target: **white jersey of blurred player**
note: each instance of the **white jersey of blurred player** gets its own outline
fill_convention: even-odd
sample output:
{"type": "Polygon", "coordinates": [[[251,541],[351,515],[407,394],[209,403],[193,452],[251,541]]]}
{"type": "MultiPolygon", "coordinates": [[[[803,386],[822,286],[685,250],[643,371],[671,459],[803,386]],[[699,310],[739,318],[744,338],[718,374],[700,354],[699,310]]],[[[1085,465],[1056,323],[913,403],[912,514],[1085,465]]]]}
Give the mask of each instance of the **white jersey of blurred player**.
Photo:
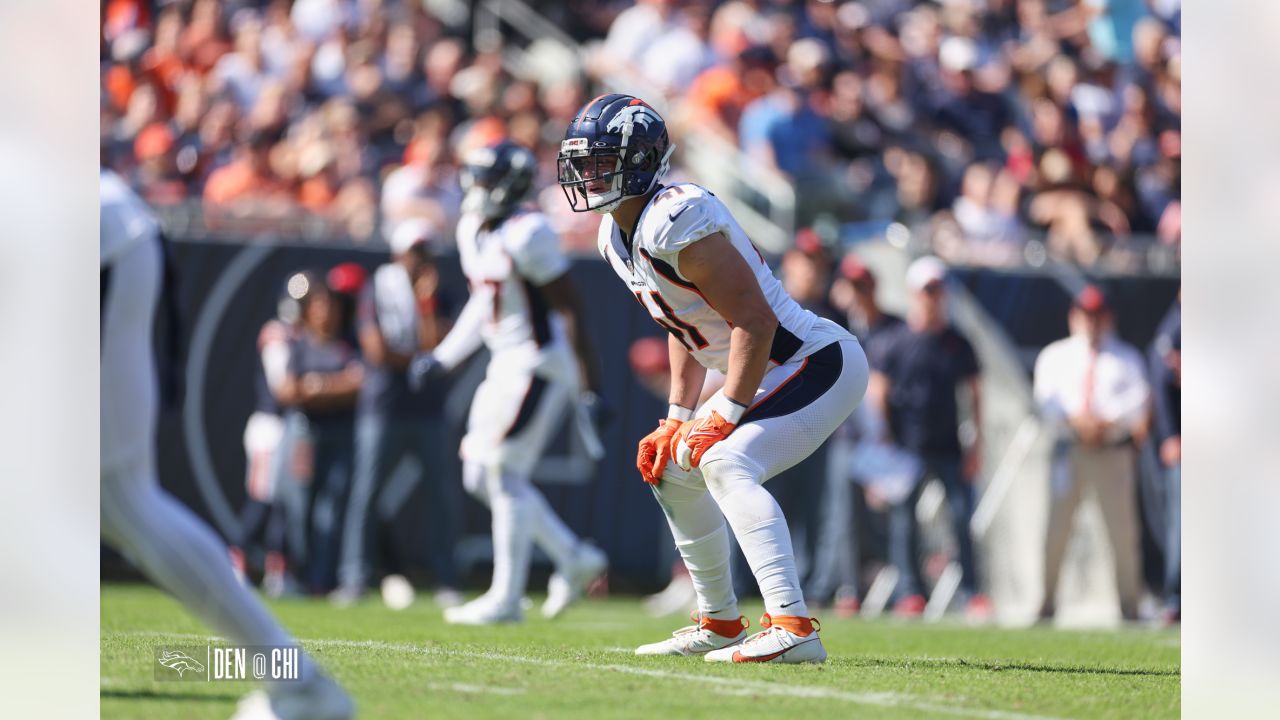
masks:
{"type": "MultiPolygon", "coordinates": [[[[147,207],[116,174],[105,170],[100,173],[101,363],[100,441],[101,523],[103,540],[117,549],[216,631],[235,642],[248,645],[296,645],[295,641],[271,618],[264,606],[234,578],[226,547],[203,521],[159,487],[156,475],[154,437],[157,412],[157,381],[151,341],[153,322],[162,286],[163,251],[158,225],[147,207]]],[[[301,682],[275,684],[243,701],[236,718],[334,719],[352,717],[354,707],[345,693],[306,657],[301,682]]]]}
{"type": "Polygon", "coordinates": [[[473,214],[463,215],[457,227],[457,246],[462,267],[472,293],[454,332],[436,349],[437,360],[451,359],[454,333],[478,326],[478,334],[491,354],[484,384],[477,389],[461,451],[464,460],[482,463],[496,459],[505,467],[526,474],[530,473],[572,399],[580,392],[580,372],[566,337],[563,318],[549,307],[538,288],[562,276],[569,268],[569,261],[559,248],[559,239],[541,213],[523,209],[493,229],[481,229],[482,218],[473,214]],[[547,397],[536,416],[523,421],[532,425],[527,432],[515,427],[522,407],[539,400],[534,395],[547,397]]]}
{"type": "Polygon", "coordinates": [[[521,207],[505,218],[489,224],[481,213],[464,213],[457,226],[457,248],[471,294],[453,329],[432,353],[445,369],[452,369],[484,343],[491,354],[485,378],[475,392],[460,453],[464,463],[464,484],[468,491],[489,506],[493,515],[494,573],[490,590],[478,600],[446,611],[448,621],[473,625],[522,620],[520,605],[527,581],[531,542],[536,542],[556,564],[542,613],[553,618],[585,589],[585,585],[603,573],[607,562],[602,552],[581,540],[563,523],[530,480],[531,471],[557,431],[565,427],[566,414],[582,392],[578,362],[566,336],[564,318],[551,307],[541,288],[562,278],[569,269],[569,259],[561,252],[559,239],[541,213],[521,207]]]}

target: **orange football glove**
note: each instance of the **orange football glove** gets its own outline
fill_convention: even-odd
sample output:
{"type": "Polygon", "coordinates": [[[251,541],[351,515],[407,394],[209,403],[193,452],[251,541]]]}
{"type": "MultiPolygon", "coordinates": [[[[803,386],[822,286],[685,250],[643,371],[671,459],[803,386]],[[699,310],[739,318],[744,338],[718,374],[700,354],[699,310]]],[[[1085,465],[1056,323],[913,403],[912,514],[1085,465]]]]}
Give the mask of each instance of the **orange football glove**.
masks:
{"type": "Polygon", "coordinates": [[[669,457],[669,449],[673,438],[681,427],[688,423],[672,418],[668,418],[660,421],[659,427],[641,440],[639,444],[636,466],[645,482],[658,486],[669,457]]]}
{"type": "Polygon", "coordinates": [[[713,445],[724,439],[736,428],[735,424],[729,422],[717,411],[713,410],[710,415],[684,424],[678,431],[671,445],[671,458],[683,469],[687,471],[698,466],[705,452],[713,445]]]}

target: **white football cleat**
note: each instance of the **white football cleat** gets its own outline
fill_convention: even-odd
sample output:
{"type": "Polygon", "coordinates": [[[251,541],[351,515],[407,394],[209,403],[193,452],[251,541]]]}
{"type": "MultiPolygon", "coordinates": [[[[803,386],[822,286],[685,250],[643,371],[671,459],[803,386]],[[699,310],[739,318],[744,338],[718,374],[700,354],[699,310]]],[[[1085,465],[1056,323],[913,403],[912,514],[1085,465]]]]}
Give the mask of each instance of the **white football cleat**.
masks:
{"type": "Polygon", "coordinates": [[[636,655],[687,656],[704,654],[714,651],[731,648],[744,640],[749,622],[741,616],[735,620],[718,620],[704,616],[700,617],[696,611],[690,614],[696,624],[682,628],[672,633],[672,637],[660,642],[640,646],[635,651],[636,655]],[[731,636],[725,635],[736,629],[737,633],[731,636]]]}
{"type": "Polygon", "coordinates": [[[482,596],[467,603],[445,609],[444,613],[445,621],[451,624],[468,625],[489,625],[503,623],[523,623],[523,613],[519,603],[513,606],[506,606],[490,599],[488,596],[482,596]]]}
{"type": "Polygon", "coordinates": [[[765,629],[749,637],[739,645],[716,650],[707,653],[704,658],[706,662],[767,662],[790,663],[824,663],[827,655],[819,636],[820,626],[811,619],[794,616],[780,616],[773,619],[767,612],[761,619],[761,624],[765,629]]]}
{"type": "Polygon", "coordinates": [[[589,586],[606,572],[608,567],[608,557],[598,548],[587,542],[582,542],[576,547],[569,567],[555,571],[549,580],[547,597],[541,609],[543,617],[550,619],[557,617],[571,604],[584,595],[589,586]]]}
{"type": "Polygon", "coordinates": [[[349,720],[355,716],[355,706],[349,696],[332,679],[313,669],[314,675],[312,679],[297,683],[282,682],[270,694],[262,690],[254,691],[240,701],[232,720],[349,720]]]}

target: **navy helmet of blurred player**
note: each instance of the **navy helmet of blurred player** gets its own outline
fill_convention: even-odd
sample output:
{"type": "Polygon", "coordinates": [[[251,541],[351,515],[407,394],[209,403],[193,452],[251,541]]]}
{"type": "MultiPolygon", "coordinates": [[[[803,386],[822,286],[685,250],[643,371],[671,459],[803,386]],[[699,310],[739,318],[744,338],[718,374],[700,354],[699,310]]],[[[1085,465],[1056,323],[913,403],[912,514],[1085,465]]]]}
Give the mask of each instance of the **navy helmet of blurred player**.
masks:
{"type": "Polygon", "coordinates": [[[650,105],[635,97],[619,94],[607,94],[598,97],[585,106],[567,130],[558,158],[558,180],[574,212],[608,213],[626,198],[644,195],[651,191],[669,168],[670,158],[675,146],[670,141],[665,121],[650,105]]]}
{"type": "Polygon", "coordinates": [[[459,178],[464,194],[461,209],[463,213],[473,213],[490,220],[508,217],[532,192],[537,160],[531,151],[509,140],[505,140],[495,144],[474,149],[464,157],[459,178]]]}

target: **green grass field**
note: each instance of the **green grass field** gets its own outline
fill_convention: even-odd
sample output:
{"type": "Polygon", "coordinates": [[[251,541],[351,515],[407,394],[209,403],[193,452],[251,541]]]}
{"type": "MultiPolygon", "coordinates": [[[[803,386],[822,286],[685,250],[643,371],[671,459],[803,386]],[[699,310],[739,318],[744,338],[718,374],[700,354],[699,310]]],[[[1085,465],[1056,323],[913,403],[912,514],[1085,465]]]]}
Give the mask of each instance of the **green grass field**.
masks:
{"type": "MultiPolygon", "coordinates": [[[[731,717],[868,718],[972,717],[1011,720],[1036,717],[1081,718],[1178,717],[1180,705],[1179,635],[1175,632],[1136,629],[1102,632],[1062,631],[1044,628],[1014,630],[827,618],[821,633],[831,658],[825,666],[711,665],[694,658],[637,658],[629,653],[636,644],[658,640],[682,623],[677,619],[648,619],[633,598],[584,602],[553,623],[534,616],[523,627],[459,628],[445,625],[438,610],[423,598],[409,610],[393,613],[375,599],[345,611],[311,599],[276,602],[271,607],[316,658],[354,694],[362,718],[660,718],[664,720],[731,717]]],[[[205,645],[209,632],[166,596],[144,585],[103,585],[101,600],[101,706],[103,718],[228,718],[248,685],[241,683],[166,683],[153,680],[154,648],[159,645],[205,645]]],[[[755,627],[761,607],[744,608],[755,627]]]]}

